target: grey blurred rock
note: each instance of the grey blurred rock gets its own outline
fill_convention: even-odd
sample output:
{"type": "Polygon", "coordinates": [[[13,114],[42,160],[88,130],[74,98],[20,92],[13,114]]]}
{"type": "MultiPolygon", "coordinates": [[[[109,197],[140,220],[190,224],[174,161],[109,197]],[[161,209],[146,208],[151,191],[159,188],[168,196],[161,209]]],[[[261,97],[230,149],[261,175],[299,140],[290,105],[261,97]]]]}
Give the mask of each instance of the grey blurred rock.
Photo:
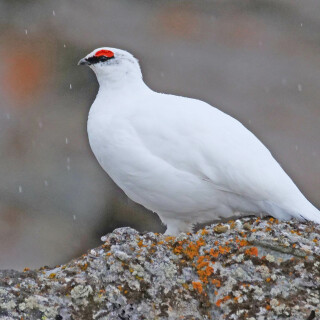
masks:
{"type": "Polygon", "coordinates": [[[54,268],[44,267],[34,271],[27,270],[20,272],[9,270],[0,272],[0,319],[159,319],[314,319],[319,316],[320,302],[320,247],[318,242],[320,238],[320,226],[310,223],[301,223],[296,221],[280,222],[272,218],[243,218],[238,221],[231,221],[222,225],[216,224],[201,230],[194,234],[183,234],[177,238],[154,233],[148,233],[142,236],[135,230],[130,228],[121,228],[103,237],[103,245],[66,264],[54,268]],[[222,229],[226,231],[222,233],[213,231],[222,229]]]}

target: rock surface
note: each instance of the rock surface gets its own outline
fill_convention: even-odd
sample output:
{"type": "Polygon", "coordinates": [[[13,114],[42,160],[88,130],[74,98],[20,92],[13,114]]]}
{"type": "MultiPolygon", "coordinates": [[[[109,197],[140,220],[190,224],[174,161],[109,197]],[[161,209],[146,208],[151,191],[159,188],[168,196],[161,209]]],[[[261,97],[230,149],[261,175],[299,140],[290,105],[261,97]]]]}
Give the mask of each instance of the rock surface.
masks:
{"type": "Polygon", "coordinates": [[[272,218],[244,218],[222,224],[216,224],[199,231],[195,234],[180,234],[177,238],[153,233],[142,235],[130,228],[117,229],[103,238],[103,245],[68,263],[54,268],[45,267],[34,271],[0,271],[0,320],[16,319],[53,319],[58,320],[77,319],[124,319],[137,320],[146,319],[297,319],[311,320],[319,318],[320,300],[320,226],[309,223],[301,223],[296,221],[280,222],[272,218]]]}

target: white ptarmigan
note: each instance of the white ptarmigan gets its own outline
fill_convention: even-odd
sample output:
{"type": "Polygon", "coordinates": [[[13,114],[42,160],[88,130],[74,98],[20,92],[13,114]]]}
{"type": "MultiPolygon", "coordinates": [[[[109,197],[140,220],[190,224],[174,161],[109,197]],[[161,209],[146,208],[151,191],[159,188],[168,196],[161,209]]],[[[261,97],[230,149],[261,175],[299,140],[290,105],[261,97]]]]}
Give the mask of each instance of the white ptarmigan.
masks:
{"type": "Polygon", "coordinates": [[[104,47],[95,50],[79,61],[79,65],[89,65],[96,75],[100,86],[97,96],[90,110],[88,120],[88,132],[90,145],[98,161],[102,167],[114,181],[132,200],[157,213],[167,228],[166,234],[174,234],[191,231],[194,223],[205,222],[247,214],[265,215],[269,214],[280,219],[296,218],[300,220],[309,220],[320,223],[320,213],[303,195],[267,149],[257,138],[238,121],[223,112],[200,100],[154,92],[144,82],[138,61],[129,53],[120,49],[104,47]]]}

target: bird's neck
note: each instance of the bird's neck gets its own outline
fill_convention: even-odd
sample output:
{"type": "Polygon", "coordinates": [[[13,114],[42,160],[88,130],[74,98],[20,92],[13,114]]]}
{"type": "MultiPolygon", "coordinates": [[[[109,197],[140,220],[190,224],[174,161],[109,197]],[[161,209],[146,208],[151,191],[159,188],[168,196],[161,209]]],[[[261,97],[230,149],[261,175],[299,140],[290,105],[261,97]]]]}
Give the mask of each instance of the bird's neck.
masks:
{"type": "Polygon", "coordinates": [[[150,90],[144,82],[142,76],[138,75],[122,74],[116,74],[112,75],[96,75],[100,86],[99,90],[99,94],[111,96],[120,95],[123,97],[125,95],[137,94],[146,90],[150,90]]]}
{"type": "Polygon", "coordinates": [[[97,77],[100,87],[99,91],[111,94],[120,93],[124,94],[129,92],[136,91],[144,90],[149,87],[147,87],[142,78],[142,73],[129,73],[120,72],[116,73],[96,73],[97,77]]]}

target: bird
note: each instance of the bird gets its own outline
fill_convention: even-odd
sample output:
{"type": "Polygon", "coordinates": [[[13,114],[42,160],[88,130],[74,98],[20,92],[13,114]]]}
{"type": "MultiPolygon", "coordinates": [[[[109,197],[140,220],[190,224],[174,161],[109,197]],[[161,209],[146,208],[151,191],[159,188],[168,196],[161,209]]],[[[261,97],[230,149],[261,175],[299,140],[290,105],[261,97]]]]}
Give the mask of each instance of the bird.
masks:
{"type": "Polygon", "coordinates": [[[130,199],[157,214],[167,227],[165,234],[176,236],[182,232],[192,232],[195,224],[251,215],[262,216],[272,216],[281,220],[289,220],[295,218],[301,221],[312,221],[320,224],[320,211],[310,203],[260,140],[236,119],[203,101],[191,98],[155,92],[145,84],[138,60],[130,53],[124,50],[108,47],[103,47],[94,50],[79,61],[78,65],[87,65],[95,72],[99,85],[99,90],[89,112],[87,124],[89,143],[96,158],[103,169],[130,199]]]}

